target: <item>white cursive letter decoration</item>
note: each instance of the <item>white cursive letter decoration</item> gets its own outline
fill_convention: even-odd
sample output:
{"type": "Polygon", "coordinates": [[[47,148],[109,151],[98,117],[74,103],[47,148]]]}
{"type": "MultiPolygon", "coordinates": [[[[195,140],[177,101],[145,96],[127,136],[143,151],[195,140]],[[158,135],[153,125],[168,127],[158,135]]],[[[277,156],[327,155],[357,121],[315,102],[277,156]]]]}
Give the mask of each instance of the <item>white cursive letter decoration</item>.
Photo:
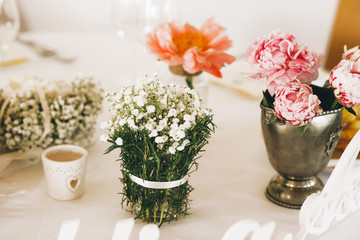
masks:
{"type": "Polygon", "coordinates": [[[309,234],[318,235],[326,231],[334,219],[339,221],[345,218],[349,213],[359,209],[360,205],[360,167],[356,167],[354,166],[356,158],[360,150],[360,131],[358,131],[349,144],[340,158],[335,168],[329,178],[324,188],[321,193],[315,193],[309,196],[305,201],[300,211],[299,217],[300,229],[299,233],[295,237],[296,240],[302,240],[309,234]]]}
{"type": "MultiPolygon", "coordinates": [[[[355,161],[360,149],[360,131],[358,131],[345,150],[329,178],[321,193],[315,193],[309,196],[303,204],[299,214],[299,218],[300,230],[293,240],[303,240],[309,235],[319,235],[325,232],[329,227],[333,220],[339,221],[344,219],[348,214],[357,210],[360,208],[360,166],[355,166],[355,161]]],[[[266,223],[261,226],[256,220],[242,220],[232,225],[223,236],[222,240],[230,240],[234,239],[239,240],[249,239],[254,240],[271,240],[276,225],[274,221],[266,223]]],[[[292,240],[294,236],[290,233],[285,233],[275,238],[277,240],[292,240]]]]}
{"type": "MultiPolygon", "coordinates": [[[[358,131],[345,150],[334,169],[321,193],[315,193],[309,196],[305,201],[300,211],[299,216],[300,229],[294,239],[292,234],[285,232],[275,237],[276,240],[303,240],[309,235],[319,235],[325,232],[329,227],[332,221],[336,219],[338,221],[343,220],[348,214],[357,210],[360,208],[360,167],[354,166],[356,158],[360,150],[360,131],[358,131]]],[[[276,225],[277,224],[273,221],[260,225],[256,220],[242,220],[232,225],[223,236],[221,240],[242,240],[246,239],[257,240],[271,240],[276,225]]],[[[128,240],[134,224],[134,219],[126,219],[117,222],[112,239],[115,240],[128,240]]],[[[139,236],[139,240],[154,240],[159,239],[160,233],[157,225],[147,225],[141,229],[139,236]]],[[[79,223],[78,219],[71,229],[62,227],[62,229],[72,233],[73,237],[75,237],[79,223]]],[[[63,231],[60,231],[59,237],[63,235],[63,231]]]]}

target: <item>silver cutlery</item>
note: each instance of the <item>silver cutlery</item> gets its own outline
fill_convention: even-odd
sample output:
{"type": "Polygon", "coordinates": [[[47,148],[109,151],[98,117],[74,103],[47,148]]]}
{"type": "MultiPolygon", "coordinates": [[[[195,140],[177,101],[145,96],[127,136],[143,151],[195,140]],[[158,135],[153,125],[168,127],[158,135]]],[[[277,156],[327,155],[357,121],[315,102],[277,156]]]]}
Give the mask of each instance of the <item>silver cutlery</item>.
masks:
{"type": "Polygon", "coordinates": [[[34,42],[35,41],[26,40],[18,38],[17,41],[28,47],[32,48],[37,54],[43,57],[52,57],[61,62],[66,63],[70,63],[76,60],[76,57],[65,57],[61,55],[56,51],[52,49],[45,47],[39,44],[34,42]]]}

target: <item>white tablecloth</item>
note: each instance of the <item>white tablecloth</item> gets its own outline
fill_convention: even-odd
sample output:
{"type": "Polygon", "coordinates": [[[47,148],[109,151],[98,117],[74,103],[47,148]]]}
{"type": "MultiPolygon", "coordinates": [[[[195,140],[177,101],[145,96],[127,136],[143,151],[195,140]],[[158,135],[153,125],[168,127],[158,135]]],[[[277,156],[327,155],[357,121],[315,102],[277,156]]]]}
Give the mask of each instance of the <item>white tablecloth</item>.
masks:
{"type": "MultiPolygon", "coordinates": [[[[190,182],[196,189],[190,194],[191,202],[190,215],[173,222],[163,224],[160,230],[160,239],[220,239],[229,227],[236,222],[243,219],[257,220],[262,224],[272,220],[277,224],[274,236],[283,231],[295,233],[299,230],[298,219],[299,211],[280,207],[267,200],[264,193],[269,180],[276,173],[268,161],[261,134],[259,99],[250,99],[228,89],[210,84],[208,99],[208,106],[213,109],[217,128],[199,162],[199,170],[191,175],[190,182]]],[[[36,176],[29,176],[28,182],[40,175],[39,185],[27,193],[14,196],[0,197],[0,239],[28,240],[33,239],[56,239],[62,222],[67,219],[80,218],[80,227],[76,239],[111,239],[116,221],[134,216],[121,209],[121,190],[119,166],[116,153],[104,155],[107,144],[98,141],[88,149],[89,153],[85,193],[81,198],[71,201],[57,201],[47,196],[46,185],[41,164],[36,165],[36,176]]],[[[127,77],[139,76],[161,70],[165,63],[155,61],[156,57],[130,47],[126,41],[118,38],[114,34],[46,33],[27,33],[23,36],[57,49],[65,55],[77,55],[77,61],[70,64],[60,63],[53,59],[40,58],[30,51],[25,53],[30,57],[30,62],[1,69],[0,76],[1,82],[10,76],[17,77],[35,75],[57,79],[70,79],[80,71],[88,75],[93,75],[102,80],[102,86],[108,91],[115,91],[125,84],[131,82],[127,77]]],[[[352,214],[345,220],[331,227],[329,231],[321,236],[308,239],[358,239],[360,216],[359,212],[352,214]]],[[[137,219],[130,239],[138,239],[139,229],[146,224],[137,219]]],[[[104,121],[108,115],[105,107],[99,118],[99,122],[104,121]]],[[[326,170],[320,174],[325,181],[329,175],[330,170],[326,170]]],[[[96,132],[96,138],[104,132],[99,128],[96,132]]]]}

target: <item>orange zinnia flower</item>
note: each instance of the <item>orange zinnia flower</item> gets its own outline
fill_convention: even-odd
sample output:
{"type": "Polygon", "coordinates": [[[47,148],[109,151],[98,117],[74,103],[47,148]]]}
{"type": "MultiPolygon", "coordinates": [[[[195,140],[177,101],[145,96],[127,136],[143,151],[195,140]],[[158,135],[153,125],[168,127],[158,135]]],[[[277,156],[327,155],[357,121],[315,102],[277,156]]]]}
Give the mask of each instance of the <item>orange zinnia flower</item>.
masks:
{"type": "Polygon", "coordinates": [[[223,77],[219,69],[226,64],[230,64],[235,61],[235,57],[224,52],[231,47],[231,42],[225,34],[225,28],[213,22],[213,18],[209,18],[199,30],[191,25],[187,24],[180,26],[174,22],[165,23],[156,28],[154,34],[149,34],[147,37],[147,43],[149,51],[156,54],[160,59],[165,61],[171,66],[181,65],[188,75],[193,75],[201,71],[205,71],[217,77],[223,77]]]}

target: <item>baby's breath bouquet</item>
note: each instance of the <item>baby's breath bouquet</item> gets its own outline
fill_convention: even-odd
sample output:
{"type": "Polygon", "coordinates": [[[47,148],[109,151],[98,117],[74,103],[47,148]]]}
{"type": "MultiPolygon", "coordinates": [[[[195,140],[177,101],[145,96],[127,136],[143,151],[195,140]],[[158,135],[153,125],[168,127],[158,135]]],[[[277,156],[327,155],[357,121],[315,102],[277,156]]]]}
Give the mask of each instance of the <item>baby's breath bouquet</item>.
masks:
{"type": "Polygon", "coordinates": [[[63,144],[71,144],[87,146],[91,143],[96,123],[96,119],[101,109],[103,97],[103,91],[92,77],[87,77],[79,75],[72,82],[60,81],[51,81],[36,77],[32,77],[24,79],[20,82],[11,80],[0,89],[0,170],[6,166],[11,160],[20,159],[27,153],[54,145],[63,144]]]}
{"type": "Polygon", "coordinates": [[[187,176],[193,171],[197,169],[198,154],[208,142],[211,134],[214,130],[213,116],[210,110],[203,106],[202,102],[195,91],[183,86],[169,85],[163,85],[155,75],[139,81],[136,85],[124,87],[120,92],[106,95],[107,100],[110,104],[111,116],[107,122],[102,123],[102,128],[107,128],[110,133],[100,137],[112,145],[106,150],[106,154],[116,149],[120,149],[120,169],[122,173],[121,181],[123,185],[122,196],[123,194],[122,206],[131,212],[136,214],[136,217],[148,222],[158,222],[160,226],[164,221],[170,221],[176,219],[181,215],[187,215],[189,200],[188,195],[194,188],[187,182],[187,176]]]}

